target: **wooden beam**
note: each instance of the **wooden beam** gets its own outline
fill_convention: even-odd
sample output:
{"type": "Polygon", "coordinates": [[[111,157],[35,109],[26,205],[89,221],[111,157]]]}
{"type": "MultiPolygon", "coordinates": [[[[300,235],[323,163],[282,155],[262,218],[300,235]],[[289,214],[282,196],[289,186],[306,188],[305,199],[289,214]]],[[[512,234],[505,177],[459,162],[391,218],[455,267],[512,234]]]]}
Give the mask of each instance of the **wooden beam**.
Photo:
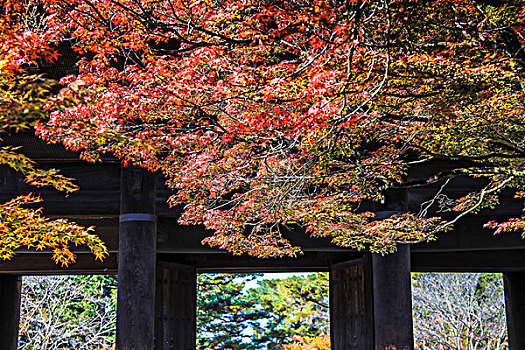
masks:
{"type": "Polygon", "coordinates": [[[155,192],[154,175],[141,169],[133,168],[123,168],[121,174],[121,208],[119,240],[118,275],[117,321],[116,350],[149,350],[154,349],[155,291],[156,239],[155,192]]]}
{"type": "Polygon", "coordinates": [[[414,349],[413,340],[412,307],[411,296],[410,255],[410,245],[399,245],[396,253],[381,256],[376,254],[372,255],[372,271],[374,322],[374,338],[375,350],[410,350],[414,349]]]}
{"type": "Polygon", "coordinates": [[[113,274],[117,272],[117,253],[111,253],[102,262],[94,259],[94,255],[90,253],[85,253],[77,254],[76,258],[76,262],[67,267],[60,266],[53,261],[51,253],[46,253],[32,252],[18,254],[9,261],[0,262],[0,276],[5,274],[34,275],[53,275],[88,274],[113,274]]]}
{"type": "Polygon", "coordinates": [[[489,221],[493,220],[501,222],[508,218],[503,216],[471,215],[463,218],[454,225],[454,229],[450,232],[437,234],[437,240],[432,242],[426,242],[411,246],[411,252],[416,252],[421,253],[426,252],[449,251],[447,252],[458,251],[492,250],[509,249],[525,249],[525,240],[517,233],[511,232],[494,235],[494,230],[483,228],[483,225],[489,221]]]}
{"type": "Polygon", "coordinates": [[[331,253],[317,252],[307,252],[294,258],[261,259],[248,256],[234,256],[226,252],[221,252],[217,254],[159,254],[159,259],[166,261],[195,266],[198,273],[218,273],[222,272],[235,273],[267,272],[295,272],[318,271],[328,271],[330,266],[334,262],[339,262],[362,257],[362,253],[358,252],[331,253]]]}
{"type": "Polygon", "coordinates": [[[21,288],[21,280],[20,276],[7,275],[5,276],[0,276],[0,350],[16,350],[18,346],[18,335],[20,312],[21,288]]]}
{"type": "MultiPolygon", "coordinates": [[[[440,235],[436,242],[418,244],[411,247],[411,254],[424,255],[429,253],[429,257],[438,256],[433,253],[454,252],[457,257],[461,258],[463,252],[480,251],[478,259],[465,258],[464,263],[466,267],[484,260],[485,251],[491,251],[503,258],[506,252],[496,253],[501,250],[522,250],[525,255],[525,241],[516,233],[504,233],[494,236],[490,230],[482,229],[482,223],[488,221],[487,217],[470,217],[465,219],[455,227],[454,231],[440,235]]],[[[157,227],[157,253],[166,254],[212,254],[224,252],[216,248],[212,248],[200,242],[211,233],[200,226],[188,226],[178,224],[176,217],[165,217],[159,216],[157,227]]],[[[118,216],[69,215],[70,220],[87,227],[94,226],[98,235],[102,238],[110,252],[118,252],[118,216]]],[[[289,239],[293,244],[301,246],[304,252],[312,252],[349,253],[351,249],[338,247],[330,243],[330,239],[322,238],[311,238],[302,230],[298,228],[284,233],[285,237],[289,239]]],[[[84,253],[89,252],[85,246],[74,247],[75,253],[84,253]]],[[[494,265],[508,265],[509,259],[499,259],[494,265]]],[[[458,262],[458,258],[453,259],[442,259],[443,263],[458,262]]],[[[28,250],[18,249],[17,253],[26,253],[28,250]]],[[[518,263],[515,267],[525,266],[523,263],[518,263]]],[[[0,262],[0,273],[3,266],[0,262]]]]}
{"type": "MultiPolygon", "coordinates": [[[[295,258],[267,259],[260,259],[243,256],[235,256],[223,251],[204,254],[190,251],[186,253],[173,254],[169,253],[156,254],[161,260],[184,264],[189,264],[195,266],[199,273],[236,272],[255,272],[276,271],[287,272],[328,271],[330,264],[360,258],[363,253],[350,251],[346,252],[319,252],[308,251],[295,258]]],[[[417,252],[411,251],[412,272],[512,272],[525,271],[525,250],[502,250],[494,251],[486,250],[484,251],[426,252],[417,252]]],[[[103,262],[95,261],[93,255],[87,252],[77,253],[77,262],[66,268],[54,263],[51,258],[51,253],[33,252],[18,253],[11,261],[0,262],[0,274],[18,274],[23,275],[46,274],[105,274],[117,272],[117,252],[112,252],[103,262]]]]}
{"type": "Polygon", "coordinates": [[[525,251],[521,250],[481,250],[477,251],[432,252],[412,252],[411,256],[412,272],[510,272],[525,271],[525,251]]]}
{"type": "Polygon", "coordinates": [[[510,350],[518,350],[525,349],[525,337],[523,336],[525,333],[525,304],[523,300],[525,297],[525,272],[504,273],[505,302],[507,319],[507,323],[509,347],[510,350]]]}

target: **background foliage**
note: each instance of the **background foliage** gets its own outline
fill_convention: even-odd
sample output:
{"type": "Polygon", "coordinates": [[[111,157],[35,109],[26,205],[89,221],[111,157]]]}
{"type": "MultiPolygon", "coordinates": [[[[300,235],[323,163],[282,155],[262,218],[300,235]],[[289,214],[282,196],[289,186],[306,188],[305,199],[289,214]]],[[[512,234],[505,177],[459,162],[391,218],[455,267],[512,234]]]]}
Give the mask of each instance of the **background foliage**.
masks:
{"type": "MultiPolygon", "coordinates": [[[[235,349],[330,350],[329,329],[327,273],[317,273],[301,277],[295,276],[279,280],[260,280],[250,289],[246,288],[246,283],[262,276],[239,274],[199,274],[197,345],[198,350],[221,349],[227,345],[235,349]]],[[[508,350],[502,278],[500,274],[456,274],[418,273],[413,275],[413,306],[415,345],[418,350],[508,350]]],[[[56,277],[24,277],[20,339],[20,349],[105,349],[111,347],[114,341],[117,278],[110,276],[78,276],[56,277]]]]}
{"type": "Polygon", "coordinates": [[[238,274],[199,275],[198,314],[199,349],[220,349],[226,345],[230,345],[235,349],[280,349],[282,344],[290,343],[294,336],[316,337],[329,335],[328,292],[328,278],[326,273],[317,273],[303,277],[295,276],[284,279],[260,280],[255,288],[246,289],[245,284],[255,276],[238,274]]]}
{"type": "Polygon", "coordinates": [[[506,319],[504,304],[504,296],[503,281],[501,274],[449,273],[418,273],[413,275],[413,302],[414,330],[417,349],[470,350],[498,350],[508,349],[506,319]]]}
{"type": "Polygon", "coordinates": [[[29,276],[23,278],[23,294],[21,306],[21,319],[19,333],[19,349],[24,350],[35,349],[49,350],[66,349],[93,350],[110,349],[114,344],[115,336],[117,281],[115,276],[101,276],[29,276]]]}
{"type": "MultiPolygon", "coordinates": [[[[68,97],[52,94],[56,82],[34,73],[36,67],[43,62],[49,62],[57,58],[50,48],[50,44],[42,40],[32,31],[44,28],[42,16],[38,14],[37,5],[32,2],[4,1],[0,9],[0,94],[0,166],[5,171],[9,168],[22,175],[26,183],[36,187],[49,186],[68,194],[78,190],[72,179],[65,177],[56,169],[41,169],[18,148],[1,145],[3,135],[19,132],[31,132],[38,121],[46,117],[52,112],[75,104],[74,94],[68,97]]],[[[97,259],[101,260],[108,254],[105,245],[93,232],[93,228],[86,228],[64,219],[50,219],[45,217],[40,209],[27,208],[27,205],[42,202],[41,198],[31,193],[19,194],[13,199],[0,204],[0,260],[12,259],[17,248],[49,249],[55,262],[65,266],[75,261],[75,254],[71,251],[72,246],[85,245],[91,250],[97,259]]],[[[17,176],[7,172],[8,176],[17,176]]]]}

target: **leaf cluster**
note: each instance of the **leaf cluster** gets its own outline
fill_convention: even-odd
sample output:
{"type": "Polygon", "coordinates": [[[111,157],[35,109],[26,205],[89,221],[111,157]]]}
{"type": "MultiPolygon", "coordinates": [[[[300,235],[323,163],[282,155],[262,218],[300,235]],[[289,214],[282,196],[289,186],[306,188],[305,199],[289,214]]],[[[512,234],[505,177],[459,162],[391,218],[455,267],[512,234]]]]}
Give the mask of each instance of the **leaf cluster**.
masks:
{"type": "MultiPolygon", "coordinates": [[[[52,96],[51,91],[53,82],[45,79],[41,76],[29,73],[39,61],[52,59],[49,43],[37,35],[44,29],[32,22],[28,16],[35,15],[36,5],[15,1],[7,1],[0,13],[0,24],[2,28],[0,35],[0,134],[13,133],[29,130],[50,111],[64,108],[72,103],[72,98],[61,96],[52,96]]],[[[5,203],[0,203],[0,260],[12,259],[16,250],[23,247],[40,250],[49,249],[55,262],[65,266],[75,261],[75,255],[72,251],[72,246],[85,245],[94,253],[96,259],[102,260],[107,254],[107,250],[103,242],[93,232],[93,227],[85,228],[63,219],[52,220],[42,216],[41,210],[27,208],[28,205],[41,202],[38,196],[31,194],[26,194],[17,197],[5,203]]],[[[22,153],[20,148],[9,146],[0,146],[0,165],[5,172],[9,168],[23,176],[28,184],[38,187],[49,186],[68,194],[79,189],[72,179],[64,176],[56,169],[40,169],[37,164],[22,153]]]]}
{"type": "MultiPolygon", "coordinates": [[[[78,56],[78,73],[62,79],[64,96],[81,96],[72,104],[53,111],[47,121],[38,125],[38,132],[49,142],[61,142],[71,150],[81,150],[83,159],[98,161],[101,153],[110,152],[123,160],[163,174],[174,192],[169,204],[184,206],[181,224],[202,224],[215,233],[203,242],[239,254],[245,253],[264,258],[299,255],[301,250],[286,238],[286,226],[302,225],[314,236],[333,236],[335,244],[384,253],[394,251],[396,244],[429,240],[465,215],[496,206],[503,188],[523,189],[525,156],[524,127],[525,7],[523,1],[419,0],[327,1],[323,0],[289,1],[203,1],[41,0],[44,26],[28,30],[24,49],[32,39],[37,50],[22,49],[18,57],[28,62],[39,52],[52,57],[54,51],[42,49],[50,42],[67,41],[78,56]],[[376,221],[371,212],[396,207],[387,198],[388,190],[446,185],[419,211],[376,221]],[[456,178],[471,176],[474,183],[488,180],[489,186],[454,199],[448,223],[436,217],[436,203],[456,178]],[[451,168],[415,178],[410,175],[439,161],[447,161],[451,168]]],[[[10,9],[12,18],[22,18],[23,7],[10,9]]]]}

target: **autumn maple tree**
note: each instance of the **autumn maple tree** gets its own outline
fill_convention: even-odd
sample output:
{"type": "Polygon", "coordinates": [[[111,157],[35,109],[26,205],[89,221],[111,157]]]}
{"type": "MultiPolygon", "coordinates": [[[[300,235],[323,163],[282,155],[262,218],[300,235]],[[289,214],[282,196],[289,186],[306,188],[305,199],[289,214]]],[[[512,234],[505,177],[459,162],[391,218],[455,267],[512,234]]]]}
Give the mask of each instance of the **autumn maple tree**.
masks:
{"type": "MultiPolygon", "coordinates": [[[[303,226],[311,236],[331,238],[337,245],[380,252],[392,251],[397,243],[413,243],[435,238],[435,233],[447,229],[458,217],[496,205],[501,190],[513,188],[523,197],[525,149],[524,89],[525,49],[525,2],[520,0],[237,0],[45,0],[26,2],[8,1],[26,6],[37,6],[43,25],[23,31],[35,43],[68,43],[76,55],[78,72],[61,79],[63,97],[82,93],[77,103],[51,112],[48,120],[38,125],[38,134],[49,142],[61,142],[70,150],[82,150],[82,158],[97,162],[101,153],[110,152],[123,160],[164,174],[174,192],[169,204],[184,206],[181,224],[203,224],[215,233],[204,242],[234,252],[264,257],[295,255],[301,250],[286,239],[286,227],[303,226]],[[440,183],[443,189],[458,176],[478,177],[482,188],[447,203],[456,216],[448,221],[426,214],[442,190],[418,212],[402,213],[380,220],[374,218],[373,208],[380,208],[389,190],[440,183]],[[447,160],[453,165],[415,181],[406,175],[412,169],[438,160],[447,160]]],[[[487,224],[500,232],[524,227],[525,217],[517,217],[507,222],[487,224]]],[[[48,57],[58,51],[49,46],[48,57]]]]}
{"type": "MultiPolygon", "coordinates": [[[[52,102],[54,107],[65,106],[72,101],[59,100],[50,94],[51,83],[38,75],[30,74],[25,68],[31,66],[37,58],[50,59],[48,55],[53,53],[48,44],[40,40],[36,34],[20,30],[21,21],[19,17],[25,15],[23,7],[15,6],[17,16],[7,12],[0,14],[0,26],[3,30],[0,34],[0,114],[0,135],[29,129],[52,108],[45,107],[52,102]]],[[[70,250],[73,245],[87,245],[99,260],[107,255],[105,244],[92,232],[94,228],[86,228],[63,219],[49,219],[42,215],[41,210],[28,208],[27,205],[42,202],[39,196],[31,193],[20,195],[5,203],[0,203],[0,259],[5,260],[13,257],[16,249],[22,247],[51,250],[53,259],[65,267],[75,261],[75,254],[70,250]]],[[[55,169],[41,169],[30,159],[21,153],[17,147],[4,146],[0,148],[0,166],[11,169],[21,174],[27,183],[36,187],[50,186],[67,194],[79,189],[72,180],[62,175],[55,169]]]]}

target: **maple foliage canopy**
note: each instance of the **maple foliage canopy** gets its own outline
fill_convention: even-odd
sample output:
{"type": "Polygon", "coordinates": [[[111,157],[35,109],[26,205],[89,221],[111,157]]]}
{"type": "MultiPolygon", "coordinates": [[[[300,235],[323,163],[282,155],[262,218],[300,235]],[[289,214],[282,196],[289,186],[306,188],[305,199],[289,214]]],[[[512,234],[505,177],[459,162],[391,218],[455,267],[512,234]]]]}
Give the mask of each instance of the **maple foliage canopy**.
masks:
{"type": "MultiPolygon", "coordinates": [[[[38,126],[38,133],[47,141],[60,142],[92,162],[107,151],[124,160],[164,174],[174,193],[169,203],[185,207],[179,222],[204,225],[215,233],[204,241],[237,254],[246,253],[261,257],[295,255],[300,251],[285,238],[285,227],[301,225],[313,236],[330,237],[338,245],[381,252],[391,251],[397,242],[411,243],[429,239],[451,224],[421,212],[404,213],[376,221],[366,203],[384,201],[386,190],[411,186],[406,174],[411,167],[439,159],[461,161],[463,165],[432,175],[417,184],[427,184],[467,175],[486,178],[486,186],[456,201],[453,207],[460,216],[495,204],[498,192],[507,187],[524,190],[525,131],[524,103],[525,35],[525,2],[518,0],[296,0],[284,1],[262,0],[45,0],[27,3],[8,1],[5,10],[18,22],[26,44],[17,52],[19,62],[34,54],[25,48],[46,45],[49,59],[58,59],[53,45],[66,42],[77,55],[77,73],[63,78],[61,96],[77,96],[78,103],[52,112],[48,121],[38,126]],[[30,7],[37,6],[36,21],[27,20],[30,7]]],[[[502,231],[524,227],[524,217],[488,225],[502,231]]]]}
{"type": "MultiPolygon", "coordinates": [[[[6,13],[1,13],[0,18],[0,40],[0,122],[0,135],[26,130],[33,126],[37,121],[54,108],[44,106],[52,102],[54,107],[67,106],[67,101],[54,98],[50,93],[51,83],[39,75],[29,74],[23,69],[24,65],[34,63],[37,58],[47,58],[47,54],[52,52],[46,43],[35,41],[38,35],[20,31],[20,24],[6,13]]],[[[72,250],[72,246],[85,245],[92,251],[96,258],[101,260],[107,256],[107,249],[99,237],[94,234],[92,227],[86,228],[64,219],[50,219],[43,216],[40,209],[25,208],[29,204],[39,203],[43,200],[38,196],[31,193],[22,195],[0,204],[0,260],[11,259],[15,254],[15,250],[22,247],[33,248],[38,250],[49,249],[55,262],[65,266],[75,261],[76,257],[72,250]]],[[[26,183],[36,187],[49,186],[67,194],[79,190],[71,178],[63,176],[57,169],[42,169],[33,161],[21,153],[18,147],[0,146],[0,166],[11,169],[23,176],[26,183]]]]}

